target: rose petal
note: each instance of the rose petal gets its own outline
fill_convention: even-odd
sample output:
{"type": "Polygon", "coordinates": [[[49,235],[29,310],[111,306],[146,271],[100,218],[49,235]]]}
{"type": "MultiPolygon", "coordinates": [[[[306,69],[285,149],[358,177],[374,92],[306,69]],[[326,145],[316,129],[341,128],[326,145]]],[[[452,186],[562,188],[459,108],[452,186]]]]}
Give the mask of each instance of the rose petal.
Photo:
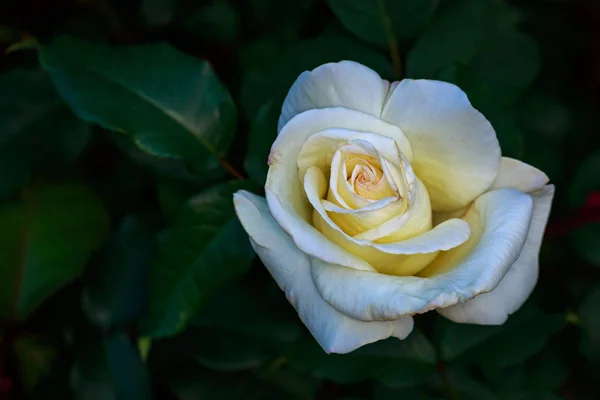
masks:
{"type": "Polygon", "coordinates": [[[499,171],[491,189],[506,188],[510,187],[518,189],[526,193],[532,192],[541,189],[548,183],[549,179],[546,174],[536,168],[518,160],[506,157],[502,157],[499,171]]]}
{"type": "Polygon", "coordinates": [[[381,79],[377,73],[364,65],[351,61],[340,61],[342,62],[324,64],[311,71],[305,71],[300,75],[292,86],[283,103],[278,129],[279,132],[286,123],[296,115],[311,109],[335,107],[342,107],[359,111],[379,117],[389,87],[389,83],[381,79]]]}
{"type": "Polygon", "coordinates": [[[363,232],[353,238],[356,239],[374,241],[381,244],[402,241],[422,234],[432,229],[432,216],[429,197],[424,185],[419,180],[415,180],[414,191],[408,211],[408,220],[398,225],[398,221],[403,217],[391,219],[368,231],[363,232]]]}
{"type": "Polygon", "coordinates": [[[382,119],[399,126],[408,138],[414,152],[412,164],[416,174],[426,186],[429,193],[433,211],[452,211],[468,204],[488,189],[495,179],[500,163],[500,147],[493,128],[483,115],[473,108],[464,92],[454,85],[440,81],[404,79],[397,84],[383,110],[382,119]]]}
{"type": "Polygon", "coordinates": [[[526,242],[518,258],[495,289],[487,293],[482,294],[471,300],[445,308],[441,308],[437,310],[441,315],[455,322],[496,325],[504,323],[510,315],[521,307],[533,290],[537,281],[539,265],[538,261],[544,230],[547,222],[554,193],[554,185],[548,185],[540,190],[531,194],[533,201],[533,215],[526,242]]]}
{"type": "Polygon", "coordinates": [[[235,208],[240,220],[250,236],[253,247],[279,286],[286,294],[287,298],[297,311],[301,319],[324,350],[330,353],[345,353],[350,352],[366,344],[393,336],[403,339],[412,331],[413,323],[412,318],[405,318],[397,321],[385,322],[365,322],[355,320],[341,313],[325,302],[316,289],[311,277],[309,257],[299,250],[271,216],[265,200],[248,192],[240,191],[234,195],[235,208]]]}
{"type": "MultiPolygon", "coordinates": [[[[316,166],[320,168],[324,171],[329,170],[332,161],[337,150],[346,143],[350,143],[349,148],[355,149],[354,151],[360,154],[368,155],[370,151],[361,149],[361,144],[367,143],[380,154],[391,161],[395,161],[399,164],[401,160],[398,150],[403,151],[394,139],[384,135],[356,130],[340,128],[330,128],[315,133],[306,139],[299,152],[297,158],[297,164],[299,171],[298,175],[302,180],[307,169],[312,166],[316,166]]],[[[409,149],[408,141],[403,148],[409,149]]],[[[376,153],[371,155],[378,158],[380,156],[376,153]]]]}
{"type": "MultiPolygon", "coordinates": [[[[496,287],[520,254],[526,239],[532,212],[532,200],[530,196],[514,189],[499,189],[482,195],[473,203],[480,215],[482,224],[481,235],[475,248],[460,262],[451,269],[441,274],[428,277],[404,276],[390,276],[372,272],[358,271],[321,261],[314,260],[311,264],[313,277],[317,288],[327,302],[343,313],[357,319],[365,321],[379,321],[392,320],[441,307],[447,307],[490,291],[496,287]]],[[[457,252],[459,247],[448,251],[457,252]]]]}
{"type": "Polygon", "coordinates": [[[327,214],[322,204],[321,200],[326,188],[326,181],[321,169],[312,166],[305,175],[305,190],[309,200],[314,209],[313,225],[329,239],[350,253],[367,262],[379,272],[397,275],[411,275],[419,271],[435,258],[437,251],[450,249],[463,243],[469,238],[469,227],[464,221],[454,220],[418,235],[408,239],[386,244],[379,244],[366,240],[359,240],[351,237],[335,224],[327,214]]]}
{"type": "Polygon", "coordinates": [[[349,210],[341,208],[327,200],[322,200],[321,204],[333,222],[348,235],[357,238],[363,233],[368,232],[376,236],[372,231],[383,225],[380,235],[385,236],[387,232],[382,230],[389,226],[389,230],[402,228],[408,221],[410,216],[406,211],[406,202],[401,202],[396,198],[385,198],[359,210],[349,210]]]}
{"type": "MultiPolygon", "coordinates": [[[[402,171],[398,171],[398,175],[390,172],[394,169],[400,169],[399,165],[395,165],[380,155],[375,146],[366,141],[357,139],[341,147],[336,152],[331,163],[330,178],[326,199],[321,202],[333,222],[348,235],[353,236],[371,230],[392,219],[403,221],[400,225],[396,223],[394,229],[399,230],[408,220],[409,216],[406,212],[408,205],[408,191],[406,179],[402,178],[402,171]],[[353,160],[356,165],[368,165],[372,163],[377,165],[376,175],[381,178],[377,185],[366,188],[369,198],[363,197],[355,192],[353,186],[349,183],[347,167],[353,160]],[[346,151],[360,155],[354,156],[346,155],[346,151]],[[357,161],[367,158],[371,160],[361,163],[357,161]],[[387,172],[382,178],[382,169],[387,172]]],[[[385,150],[390,158],[395,159],[396,163],[403,163],[397,148],[395,153],[389,151],[389,147],[396,148],[392,140],[385,150]]],[[[372,141],[378,146],[385,147],[385,140],[381,144],[381,136],[375,135],[380,139],[372,141]]]]}
{"type": "Polygon", "coordinates": [[[323,235],[312,226],[312,209],[303,192],[302,184],[299,180],[297,163],[298,155],[306,139],[315,133],[334,127],[375,133],[384,136],[389,136],[401,132],[398,128],[367,114],[343,108],[313,109],[296,116],[286,124],[273,144],[269,158],[270,167],[265,188],[266,196],[271,212],[278,223],[290,236],[299,249],[309,254],[316,256],[333,263],[364,270],[373,270],[370,266],[363,260],[348,253],[336,245],[325,239],[323,235]]]}

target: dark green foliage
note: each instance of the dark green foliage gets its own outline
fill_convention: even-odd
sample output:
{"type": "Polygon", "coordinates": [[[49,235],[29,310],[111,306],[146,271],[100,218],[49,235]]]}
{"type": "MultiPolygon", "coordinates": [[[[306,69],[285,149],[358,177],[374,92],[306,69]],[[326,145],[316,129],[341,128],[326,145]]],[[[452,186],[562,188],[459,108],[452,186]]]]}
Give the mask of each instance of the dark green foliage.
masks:
{"type": "Polygon", "coordinates": [[[600,143],[597,129],[599,89],[596,26],[600,5],[590,1],[508,0],[144,0],[132,1],[98,0],[50,2],[25,0],[0,3],[0,398],[57,400],[338,399],[526,400],[596,399],[600,390],[600,143]],[[277,122],[285,94],[301,72],[339,60],[353,60],[369,66],[387,80],[435,78],[459,85],[495,128],[505,156],[522,159],[547,173],[557,190],[542,252],[539,282],[529,301],[502,326],[478,326],[452,323],[433,312],[415,317],[415,331],[405,340],[390,339],[367,345],[347,355],[328,355],[319,347],[257,257],[233,210],[232,194],[241,188],[260,194],[268,172],[267,157],[277,133],[277,122]]]}

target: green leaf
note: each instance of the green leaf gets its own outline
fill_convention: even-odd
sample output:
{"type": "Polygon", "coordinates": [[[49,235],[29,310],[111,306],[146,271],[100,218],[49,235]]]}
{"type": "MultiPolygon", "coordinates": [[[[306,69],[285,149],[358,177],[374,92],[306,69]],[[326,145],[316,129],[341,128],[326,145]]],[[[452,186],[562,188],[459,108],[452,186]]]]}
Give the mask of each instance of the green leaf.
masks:
{"type": "Polygon", "coordinates": [[[406,340],[390,339],[367,345],[349,354],[342,355],[332,354],[326,354],[312,339],[293,346],[286,357],[292,365],[300,370],[309,372],[319,378],[329,379],[344,384],[370,379],[374,379],[389,386],[398,387],[410,386],[422,382],[435,372],[436,360],[434,348],[424,335],[417,331],[413,331],[406,340]]]}
{"type": "Polygon", "coordinates": [[[140,356],[136,347],[124,333],[112,334],[106,338],[105,344],[106,348],[107,362],[113,377],[117,395],[121,399],[151,399],[149,377],[145,365],[140,356]]]}
{"type": "Polygon", "coordinates": [[[182,20],[181,25],[186,31],[217,43],[231,43],[237,37],[240,26],[240,17],[235,7],[228,0],[216,0],[202,5],[194,10],[188,12],[182,20]]]}
{"type": "Polygon", "coordinates": [[[552,335],[559,331],[565,324],[565,317],[544,312],[532,306],[524,306],[510,318],[503,326],[486,326],[452,323],[445,320],[439,320],[441,330],[439,343],[441,355],[444,360],[454,360],[459,358],[465,361],[501,367],[510,366],[523,362],[540,351],[548,341],[552,335]]]}
{"type": "Polygon", "coordinates": [[[279,351],[304,337],[297,320],[297,314],[287,302],[280,302],[282,292],[273,281],[269,280],[262,284],[251,280],[252,276],[248,276],[235,285],[231,285],[218,293],[198,314],[183,333],[176,336],[154,342],[149,361],[152,370],[161,375],[169,366],[176,365],[193,356],[208,368],[222,370],[236,370],[259,366],[268,360],[279,356],[279,351]]]}
{"type": "Polygon", "coordinates": [[[92,126],[76,118],[69,110],[57,94],[46,74],[38,70],[22,70],[18,69],[0,75],[0,148],[0,197],[6,196],[27,183],[32,174],[46,174],[58,170],[71,163],[80,155],[88,141],[92,126]]]}
{"type": "Polygon", "coordinates": [[[399,399],[406,400],[419,400],[431,397],[424,397],[424,394],[420,391],[416,389],[410,388],[391,388],[387,386],[377,384],[374,388],[373,400],[395,400],[399,399]]]}
{"type": "Polygon", "coordinates": [[[243,18],[243,23],[254,32],[264,32],[277,37],[288,42],[296,40],[302,35],[302,28],[306,25],[306,21],[311,18],[310,13],[318,2],[314,0],[296,0],[292,2],[282,2],[279,0],[249,0],[237,3],[241,6],[241,14],[243,18]]]}
{"type": "Polygon", "coordinates": [[[439,345],[440,355],[445,360],[452,360],[457,358],[467,351],[472,349],[488,340],[494,336],[499,334],[499,327],[493,326],[462,324],[456,324],[441,318],[437,318],[438,325],[436,334],[441,336],[439,345]]]}
{"type": "Polygon", "coordinates": [[[580,344],[580,351],[586,358],[597,361],[600,361],[600,314],[598,311],[600,308],[600,285],[597,285],[595,289],[591,292],[581,306],[579,311],[581,319],[582,335],[582,340],[580,344]]]}
{"type": "MultiPolygon", "coordinates": [[[[277,122],[285,96],[296,79],[303,71],[313,69],[327,62],[337,62],[343,60],[352,60],[363,64],[375,70],[384,78],[391,78],[393,74],[391,64],[382,54],[361,44],[343,37],[331,36],[322,36],[317,38],[299,42],[278,53],[272,53],[273,59],[269,66],[263,69],[258,73],[253,69],[246,74],[242,87],[241,101],[245,114],[252,123],[249,141],[249,149],[244,165],[251,178],[261,185],[265,183],[267,168],[267,159],[270,148],[277,135],[277,122]]],[[[255,57],[260,57],[263,53],[259,48],[255,57]]],[[[245,56],[252,59],[251,53],[245,56]]]]}
{"type": "Polygon", "coordinates": [[[272,384],[275,387],[282,389],[287,393],[294,398],[302,400],[312,400],[316,398],[318,390],[321,386],[321,382],[315,378],[290,368],[276,368],[273,364],[272,366],[253,370],[253,375],[268,383],[272,384]]]}
{"type": "Polygon", "coordinates": [[[479,101],[500,105],[511,104],[528,89],[539,71],[541,62],[536,42],[529,37],[517,31],[515,26],[516,18],[512,10],[504,3],[491,0],[457,0],[440,7],[427,31],[410,52],[407,63],[408,76],[416,78],[430,78],[438,76],[451,67],[459,68],[459,75],[451,82],[456,84],[466,92],[476,108],[480,108],[479,101]]]}
{"type": "Polygon", "coordinates": [[[79,400],[119,400],[123,399],[140,400],[149,400],[151,396],[149,376],[145,365],[141,359],[136,347],[124,333],[117,332],[106,335],[85,323],[77,323],[73,331],[73,341],[75,360],[71,373],[71,382],[75,398],[79,400]]]}
{"type": "Polygon", "coordinates": [[[155,242],[155,233],[148,222],[143,220],[141,216],[129,215],[124,218],[118,230],[104,249],[100,257],[86,275],[86,282],[82,296],[82,308],[87,318],[97,326],[105,330],[132,322],[146,303],[149,265],[154,252],[155,242]]]}
{"type": "Polygon", "coordinates": [[[600,267],[600,246],[598,245],[600,242],[600,222],[593,223],[590,223],[579,227],[570,233],[570,240],[572,245],[579,255],[588,262],[596,267],[600,267]]]}
{"type": "Polygon", "coordinates": [[[224,371],[230,371],[245,370],[261,366],[274,357],[264,347],[254,345],[244,336],[210,330],[201,334],[203,344],[199,350],[195,353],[195,360],[205,367],[213,370],[224,371]]]}
{"type": "Polygon", "coordinates": [[[471,80],[477,81],[484,91],[494,98],[496,104],[510,104],[524,93],[531,84],[539,71],[541,62],[536,42],[526,35],[516,32],[504,32],[486,42],[469,61],[459,85],[468,87],[471,80]]]}
{"type": "Polygon", "coordinates": [[[289,305],[284,304],[286,310],[280,309],[273,304],[281,299],[281,290],[272,282],[268,282],[268,285],[242,282],[238,285],[232,286],[220,292],[197,316],[193,321],[194,326],[205,328],[215,328],[223,331],[237,333],[272,346],[278,343],[292,343],[302,337],[302,332],[297,322],[296,314],[289,305]],[[222,318],[226,314],[229,318],[222,318]]]}
{"type": "Polygon", "coordinates": [[[144,321],[147,335],[155,337],[172,335],[182,330],[194,315],[214,293],[247,271],[254,257],[247,235],[239,223],[233,209],[233,193],[241,189],[247,189],[252,185],[240,181],[220,184],[204,191],[188,200],[182,207],[178,217],[171,227],[160,234],[158,248],[158,256],[151,267],[150,278],[150,302],[144,321]]]}
{"type": "Polygon", "coordinates": [[[569,205],[573,208],[579,207],[583,204],[590,193],[596,190],[600,190],[600,151],[596,151],[588,156],[580,163],[574,176],[570,183],[568,195],[569,205]]]}
{"type": "Polygon", "coordinates": [[[160,179],[165,179],[192,186],[197,186],[211,183],[224,177],[226,174],[226,170],[221,168],[210,173],[210,176],[200,176],[189,168],[191,167],[182,159],[166,157],[154,155],[143,150],[136,144],[134,138],[118,133],[113,132],[111,136],[114,142],[117,146],[125,155],[130,160],[138,166],[153,173],[160,179]]]}
{"type": "Polygon", "coordinates": [[[336,16],[347,29],[366,42],[383,46],[389,45],[392,36],[396,39],[417,36],[428,23],[431,15],[437,4],[438,0],[327,0],[328,4],[336,16]]]}
{"type": "Polygon", "coordinates": [[[467,370],[455,365],[451,365],[446,367],[443,373],[443,383],[444,391],[448,392],[452,394],[451,398],[455,398],[467,400],[497,400],[497,395],[488,387],[481,382],[481,380],[474,376],[467,370]]]}
{"type": "Polygon", "coordinates": [[[51,186],[36,186],[26,189],[21,200],[9,203],[5,203],[0,206],[0,319],[25,318],[41,304],[47,297],[81,273],[91,252],[97,249],[104,239],[108,226],[108,221],[103,206],[95,195],[82,186],[74,184],[64,184],[51,186]]]}
{"type": "Polygon", "coordinates": [[[182,205],[194,194],[198,191],[186,186],[171,182],[167,180],[157,182],[157,194],[158,200],[162,213],[166,220],[172,222],[176,220],[182,205]]]}
{"type": "Polygon", "coordinates": [[[513,11],[503,3],[492,0],[458,0],[448,2],[438,8],[427,30],[420,38],[410,52],[407,61],[407,76],[414,78],[430,78],[443,68],[455,64],[468,65],[473,59],[480,49],[486,50],[485,47],[497,34],[513,30],[516,19],[513,11]]]}
{"type": "Polygon", "coordinates": [[[513,365],[506,367],[498,367],[490,365],[483,365],[483,372],[488,383],[502,391],[510,391],[514,392],[521,391],[537,392],[542,391],[553,391],[559,389],[567,378],[568,372],[568,366],[555,349],[554,347],[547,346],[544,351],[530,360],[523,364],[513,365]]]}
{"type": "Polygon", "coordinates": [[[231,145],[236,125],[236,114],[235,107],[228,93],[215,75],[209,64],[181,52],[164,43],[126,47],[112,47],[90,44],[76,39],[61,37],[41,49],[40,62],[52,78],[60,94],[79,117],[130,137],[141,150],[152,155],[182,161],[200,178],[209,172],[220,169],[220,161],[231,145]]]}
{"type": "Polygon", "coordinates": [[[180,400],[214,399],[249,400],[282,399],[314,400],[318,387],[318,381],[295,371],[287,369],[272,370],[261,369],[245,374],[235,373],[221,374],[192,366],[187,366],[167,380],[172,393],[180,400]]]}

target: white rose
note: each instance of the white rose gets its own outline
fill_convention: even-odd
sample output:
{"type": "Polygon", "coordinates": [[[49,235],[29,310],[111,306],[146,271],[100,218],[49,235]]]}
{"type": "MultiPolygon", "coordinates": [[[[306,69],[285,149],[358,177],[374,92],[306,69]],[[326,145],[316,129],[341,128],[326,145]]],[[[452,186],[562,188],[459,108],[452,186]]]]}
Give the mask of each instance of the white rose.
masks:
{"type": "Polygon", "coordinates": [[[237,215],[250,236],[253,247],[317,341],[328,352],[345,353],[372,342],[392,336],[403,339],[413,330],[413,315],[433,310],[456,322],[483,324],[502,324],[527,298],[537,282],[539,251],[554,191],[544,173],[518,160],[502,157],[494,128],[470,103],[463,91],[451,84],[439,81],[407,79],[389,84],[367,67],[348,61],[324,65],[300,75],[285,98],[279,123],[279,134],[271,149],[265,199],[241,190],[233,196],[237,215]]]}

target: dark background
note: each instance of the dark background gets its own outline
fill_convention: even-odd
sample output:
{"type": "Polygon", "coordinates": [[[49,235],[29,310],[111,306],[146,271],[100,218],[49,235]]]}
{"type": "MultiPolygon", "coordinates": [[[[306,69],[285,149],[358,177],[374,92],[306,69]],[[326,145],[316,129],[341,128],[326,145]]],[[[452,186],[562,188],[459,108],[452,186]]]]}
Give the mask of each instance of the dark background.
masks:
{"type": "Polygon", "coordinates": [[[600,2],[567,0],[246,0],[130,0],[1,0],[0,9],[0,399],[334,399],[597,399],[600,392],[600,153],[598,130],[598,98],[600,86],[600,2]],[[416,329],[406,341],[386,340],[345,355],[324,355],[253,252],[232,211],[231,194],[242,187],[261,194],[269,148],[276,134],[276,122],[284,96],[299,72],[342,58],[362,62],[390,81],[405,77],[439,79],[458,84],[495,127],[505,155],[523,160],[545,171],[557,189],[542,251],[539,284],[528,302],[500,328],[454,324],[431,312],[416,318],[416,329]]]}

